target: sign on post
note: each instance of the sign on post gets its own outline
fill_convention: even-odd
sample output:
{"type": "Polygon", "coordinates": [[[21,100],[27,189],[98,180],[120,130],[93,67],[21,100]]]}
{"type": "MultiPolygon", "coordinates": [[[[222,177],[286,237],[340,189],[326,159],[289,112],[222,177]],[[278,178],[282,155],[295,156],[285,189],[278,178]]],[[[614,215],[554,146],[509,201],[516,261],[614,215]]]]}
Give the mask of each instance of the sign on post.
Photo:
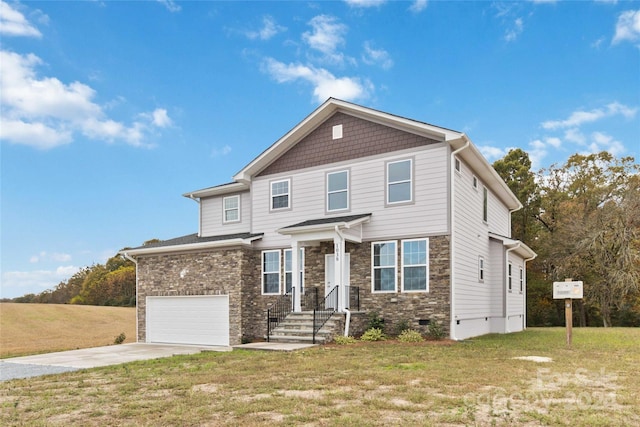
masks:
{"type": "Polygon", "coordinates": [[[573,319],[572,314],[572,299],[583,299],[583,281],[572,281],[572,279],[567,279],[563,282],[553,282],[553,299],[565,299],[565,311],[566,333],[566,341],[568,346],[571,346],[572,338],[572,323],[573,319]]]}

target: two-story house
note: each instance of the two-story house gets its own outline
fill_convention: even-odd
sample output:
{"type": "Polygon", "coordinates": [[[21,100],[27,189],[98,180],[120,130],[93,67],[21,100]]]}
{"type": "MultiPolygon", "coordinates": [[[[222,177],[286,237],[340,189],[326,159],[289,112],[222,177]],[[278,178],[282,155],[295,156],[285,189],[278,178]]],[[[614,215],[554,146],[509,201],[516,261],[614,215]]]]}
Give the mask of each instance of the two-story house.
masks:
{"type": "Polygon", "coordinates": [[[431,322],[439,322],[454,340],[493,332],[506,333],[526,328],[526,264],[536,254],[522,242],[510,238],[510,215],[523,206],[465,134],[331,98],[232,177],[232,182],[184,194],[199,204],[198,233],[122,251],[137,264],[138,341],[220,345],[230,345],[265,337],[268,327],[267,310],[287,295],[292,312],[304,310],[310,294],[319,293],[326,307],[335,309],[335,316],[360,315],[359,329],[366,314],[376,311],[388,327],[405,321],[418,330],[431,322]]]}

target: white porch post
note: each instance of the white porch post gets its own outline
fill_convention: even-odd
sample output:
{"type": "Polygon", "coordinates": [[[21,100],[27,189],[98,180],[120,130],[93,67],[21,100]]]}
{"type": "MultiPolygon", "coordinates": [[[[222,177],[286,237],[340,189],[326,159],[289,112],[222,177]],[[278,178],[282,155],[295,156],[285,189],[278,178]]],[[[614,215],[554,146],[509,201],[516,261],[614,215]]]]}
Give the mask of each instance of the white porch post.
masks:
{"type": "Polygon", "coordinates": [[[343,237],[337,232],[334,238],[334,249],[335,265],[334,272],[334,281],[338,286],[337,294],[338,300],[337,312],[343,312],[345,307],[343,295],[344,295],[344,267],[345,241],[343,237]]]}
{"type": "Polygon", "coordinates": [[[292,287],[294,291],[293,310],[295,312],[300,312],[301,310],[300,268],[300,256],[299,252],[300,250],[298,241],[295,239],[292,240],[291,249],[292,249],[291,253],[292,287]]]}

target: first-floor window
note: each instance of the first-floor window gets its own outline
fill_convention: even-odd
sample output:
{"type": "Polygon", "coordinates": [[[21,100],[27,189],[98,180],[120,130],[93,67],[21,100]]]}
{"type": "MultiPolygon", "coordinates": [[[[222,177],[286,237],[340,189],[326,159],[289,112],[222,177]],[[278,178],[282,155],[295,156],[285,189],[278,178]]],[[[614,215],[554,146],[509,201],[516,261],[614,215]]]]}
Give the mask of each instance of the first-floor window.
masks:
{"type": "MultiPolygon", "coordinates": [[[[284,260],[285,282],[286,294],[290,293],[293,286],[292,279],[292,250],[287,248],[284,252],[284,260]]],[[[304,292],[304,249],[300,247],[299,252],[299,281],[301,293],[302,295],[304,292]]]]}
{"type": "Polygon", "coordinates": [[[372,243],[373,289],[374,292],[396,292],[396,258],[396,241],[384,242],[372,243]]]}
{"type": "Polygon", "coordinates": [[[520,267],[519,270],[519,278],[520,292],[522,293],[524,289],[524,272],[522,267],[520,267]]]}
{"type": "Polygon", "coordinates": [[[428,291],[428,239],[419,239],[415,240],[402,240],[402,277],[403,291],[428,291]]]}
{"type": "Polygon", "coordinates": [[[508,290],[511,291],[512,291],[512,265],[510,262],[508,265],[508,290]]]}
{"type": "Polygon", "coordinates": [[[478,280],[481,282],[483,282],[485,277],[485,261],[483,257],[479,257],[478,260],[478,280]]]}
{"type": "Polygon", "coordinates": [[[280,294],[280,253],[279,249],[274,251],[262,251],[262,294],[280,294]]]}

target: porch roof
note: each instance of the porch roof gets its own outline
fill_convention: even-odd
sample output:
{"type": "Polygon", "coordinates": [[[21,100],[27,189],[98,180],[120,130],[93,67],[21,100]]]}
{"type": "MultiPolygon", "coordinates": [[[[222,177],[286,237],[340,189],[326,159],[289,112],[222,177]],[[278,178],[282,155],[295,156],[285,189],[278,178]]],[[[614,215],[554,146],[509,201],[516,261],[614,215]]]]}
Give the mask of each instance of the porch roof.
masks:
{"type": "Polygon", "coordinates": [[[505,247],[508,247],[508,249],[515,249],[515,252],[521,256],[526,259],[533,259],[538,256],[534,251],[521,241],[510,238],[493,232],[489,232],[489,237],[493,239],[501,241],[505,247]]]}
{"type": "Polygon", "coordinates": [[[337,226],[348,228],[358,225],[368,221],[372,215],[370,212],[365,214],[353,215],[337,217],[326,217],[305,221],[279,229],[278,232],[282,234],[293,234],[297,232],[301,232],[315,230],[333,228],[337,226]]]}
{"type": "Polygon", "coordinates": [[[129,249],[125,249],[119,252],[124,255],[134,256],[160,253],[202,249],[217,247],[241,245],[250,245],[255,240],[262,238],[263,233],[240,233],[224,235],[201,237],[196,233],[188,235],[152,243],[142,246],[129,249]]]}

